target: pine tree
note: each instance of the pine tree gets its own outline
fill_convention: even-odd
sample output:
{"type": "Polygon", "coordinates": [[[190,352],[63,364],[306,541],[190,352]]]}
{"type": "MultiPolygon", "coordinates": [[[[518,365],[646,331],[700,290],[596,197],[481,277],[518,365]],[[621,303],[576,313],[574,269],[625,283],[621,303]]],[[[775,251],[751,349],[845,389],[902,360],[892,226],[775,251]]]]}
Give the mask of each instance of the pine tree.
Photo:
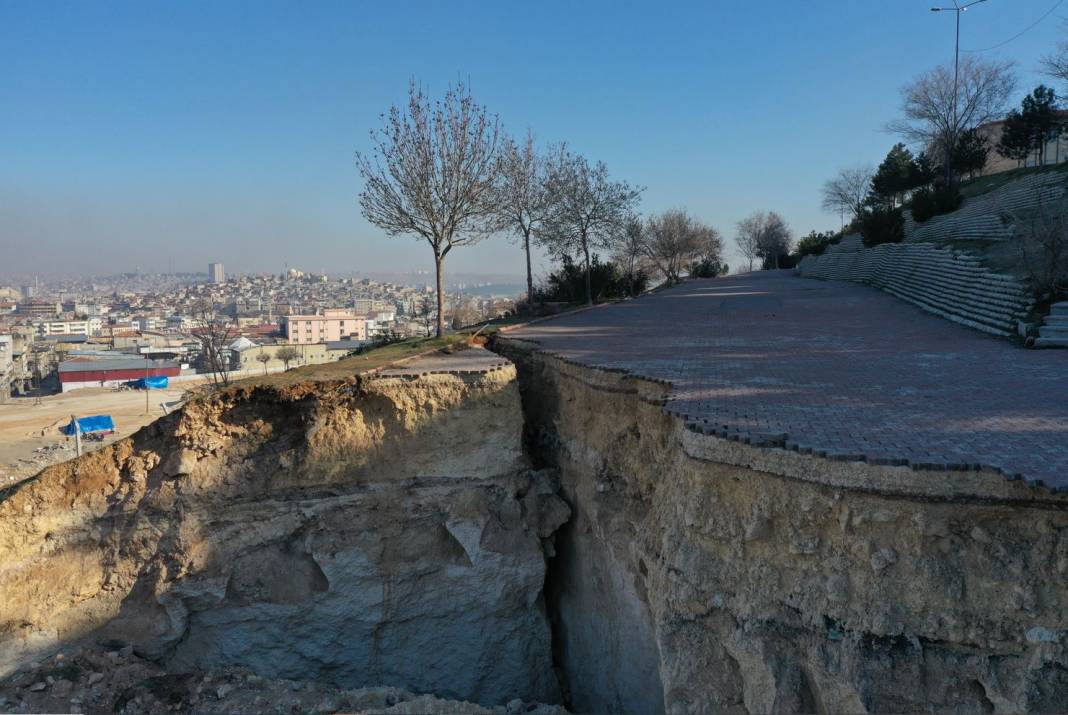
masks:
{"type": "Polygon", "coordinates": [[[977,130],[973,129],[965,132],[959,138],[952,157],[952,169],[958,175],[968,174],[970,176],[982,172],[986,164],[990,149],[986,137],[977,130]]]}
{"type": "Polygon", "coordinates": [[[892,208],[896,207],[904,200],[905,194],[917,186],[918,166],[910,150],[902,143],[898,143],[892,148],[878,168],[876,173],[872,180],[872,202],[892,208]]]}

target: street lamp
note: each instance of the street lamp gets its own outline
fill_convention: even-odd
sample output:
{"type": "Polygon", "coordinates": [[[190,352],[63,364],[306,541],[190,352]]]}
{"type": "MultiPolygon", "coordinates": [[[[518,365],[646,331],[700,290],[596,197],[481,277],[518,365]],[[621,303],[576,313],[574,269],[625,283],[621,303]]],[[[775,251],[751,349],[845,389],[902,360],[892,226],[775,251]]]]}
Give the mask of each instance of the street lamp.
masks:
{"type": "MultiPolygon", "coordinates": [[[[988,0],[977,0],[961,5],[958,0],[954,0],[954,7],[931,7],[932,12],[954,11],[956,15],[956,33],[954,74],[952,139],[955,147],[956,141],[958,114],[959,55],[960,23],[961,14],[971,7],[987,1],[988,0]]],[[[952,184],[951,164],[947,157],[946,166],[947,182],[952,184]]]]}

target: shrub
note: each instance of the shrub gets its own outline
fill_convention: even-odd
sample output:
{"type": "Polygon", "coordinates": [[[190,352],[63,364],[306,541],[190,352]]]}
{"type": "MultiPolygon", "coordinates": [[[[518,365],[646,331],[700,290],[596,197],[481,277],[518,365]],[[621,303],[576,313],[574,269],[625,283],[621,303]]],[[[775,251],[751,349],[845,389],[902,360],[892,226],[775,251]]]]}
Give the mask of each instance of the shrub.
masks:
{"type": "MultiPolygon", "coordinates": [[[[620,298],[639,294],[645,290],[648,284],[648,276],[640,270],[629,276],[619,269],[617,265],[611,262],[601,262],[598,256],[594,255],[591,260],[590,274],[592,294],[595,302],[620,298]]],[[[539,302],[557,302],[578,303],[586,301],[585,274],[583,266],[574,262],[572,258],[564,256],[562,268],[550,274],[540,285],[535,287],[535,300],[539,302]]]]}
{"type": "Polygon", "coordinates": [[[860,230],[865,245],[870,247],[886,243],[894,243],[901,242],[904,237],[904,227],[903,214],[901,208],[872,207],[866,211],[860,220],[860,230]]]}
{"type": "Polygon", "coordinates": [[[714,278],[727,272],[728,268],[726,264],[723,264],[715,260],[706,258],[693,264],[690,269],[689,276],[696,278],[714,278]]]}
{"type": "Polygon", "coordinates": [[[798,261],[805,256],[810,255],[822,255],[828,246],[838,242],[841,237],[841,233],[821,232],[814,231],[798,240],[796,253],[798,261]]]}
{"type": "Polygon", "coordinates": [[[935,216],[952,212],[958,209],[963,199],[956,187],[939,186],[932,189],[923,189],[915,192],[912,198],[912,216],[916,221],[921,223],[935,216]]]}

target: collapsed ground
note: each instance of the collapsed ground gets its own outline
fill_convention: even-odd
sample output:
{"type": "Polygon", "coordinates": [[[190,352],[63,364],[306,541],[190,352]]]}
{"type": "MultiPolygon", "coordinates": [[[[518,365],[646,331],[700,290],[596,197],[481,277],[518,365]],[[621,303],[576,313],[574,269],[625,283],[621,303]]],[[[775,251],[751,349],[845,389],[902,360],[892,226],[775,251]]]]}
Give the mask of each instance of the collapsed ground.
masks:
{"type": "MultiPolygon", "coordinates": [[[[480,351],[371,376],[302,373],[242,385],[199,399],[127,440],[55,468],[0,497],[0,644],[7,709],[113,711],[118,695],[126,712],[161,712],[169,708],[254,709],[302,708],[397,708],[421,693],[451,700],[445,712],[495,706],[514,712],[560,703],[585,712],[674,712],[1055,710],[1067,698],[1068,498],[971,466],[963,471],[822,458],[750,432],[721,436],[678,408],[692,398],[704,351],[735,365],[743,348],[767,371],[779,363],[742,328],[722,324],[726,305],[735,302],[738,319],[790,336],[773,284],[693,283],[650,298],[589,311],[506,334],[494,345],[514,366],[480,351]],[[114,685],[100,658],[130,658],[132,685],[114,685]],[[658,333],[654,317],[678,321],[670,335],[658,333]],[[675,386],[656,380],[661,370],[679,370],[675,386]]],[[[738,394],[716,394],[717,401],[792,395],[796,386],[736,375],[738,394]]],[[[797,343],[838,367],[856,357],[857,343],[797,343]]]]}

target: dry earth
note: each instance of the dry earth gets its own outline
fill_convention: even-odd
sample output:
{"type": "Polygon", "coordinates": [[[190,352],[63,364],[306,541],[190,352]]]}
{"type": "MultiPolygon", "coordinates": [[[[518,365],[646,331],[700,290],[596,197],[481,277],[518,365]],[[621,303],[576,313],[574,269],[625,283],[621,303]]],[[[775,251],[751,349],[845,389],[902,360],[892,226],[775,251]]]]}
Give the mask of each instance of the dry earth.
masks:
{"type": "MultiPolygon", "coordinates": [[[[68,423],[72,414],[83,416],[106,414],[113,416],[118,431],[102,444],[108,444],[128,436],[162,416],[161,402],[173,402],[181,399],[187,387],[150,392],[150,412],[145,414],[145,394],[140,391],[117,391],[110,389],[91,388],[43,397],[39,403],[33,397],[13,399],[0,405],[0,487],[9,486],[36,473],[45,467],[74,457],[74,443],[59,432],[60,426],[68,423]]],[[[102,443],[86,442],[86,451],[100,447],[102,443]]]]}

